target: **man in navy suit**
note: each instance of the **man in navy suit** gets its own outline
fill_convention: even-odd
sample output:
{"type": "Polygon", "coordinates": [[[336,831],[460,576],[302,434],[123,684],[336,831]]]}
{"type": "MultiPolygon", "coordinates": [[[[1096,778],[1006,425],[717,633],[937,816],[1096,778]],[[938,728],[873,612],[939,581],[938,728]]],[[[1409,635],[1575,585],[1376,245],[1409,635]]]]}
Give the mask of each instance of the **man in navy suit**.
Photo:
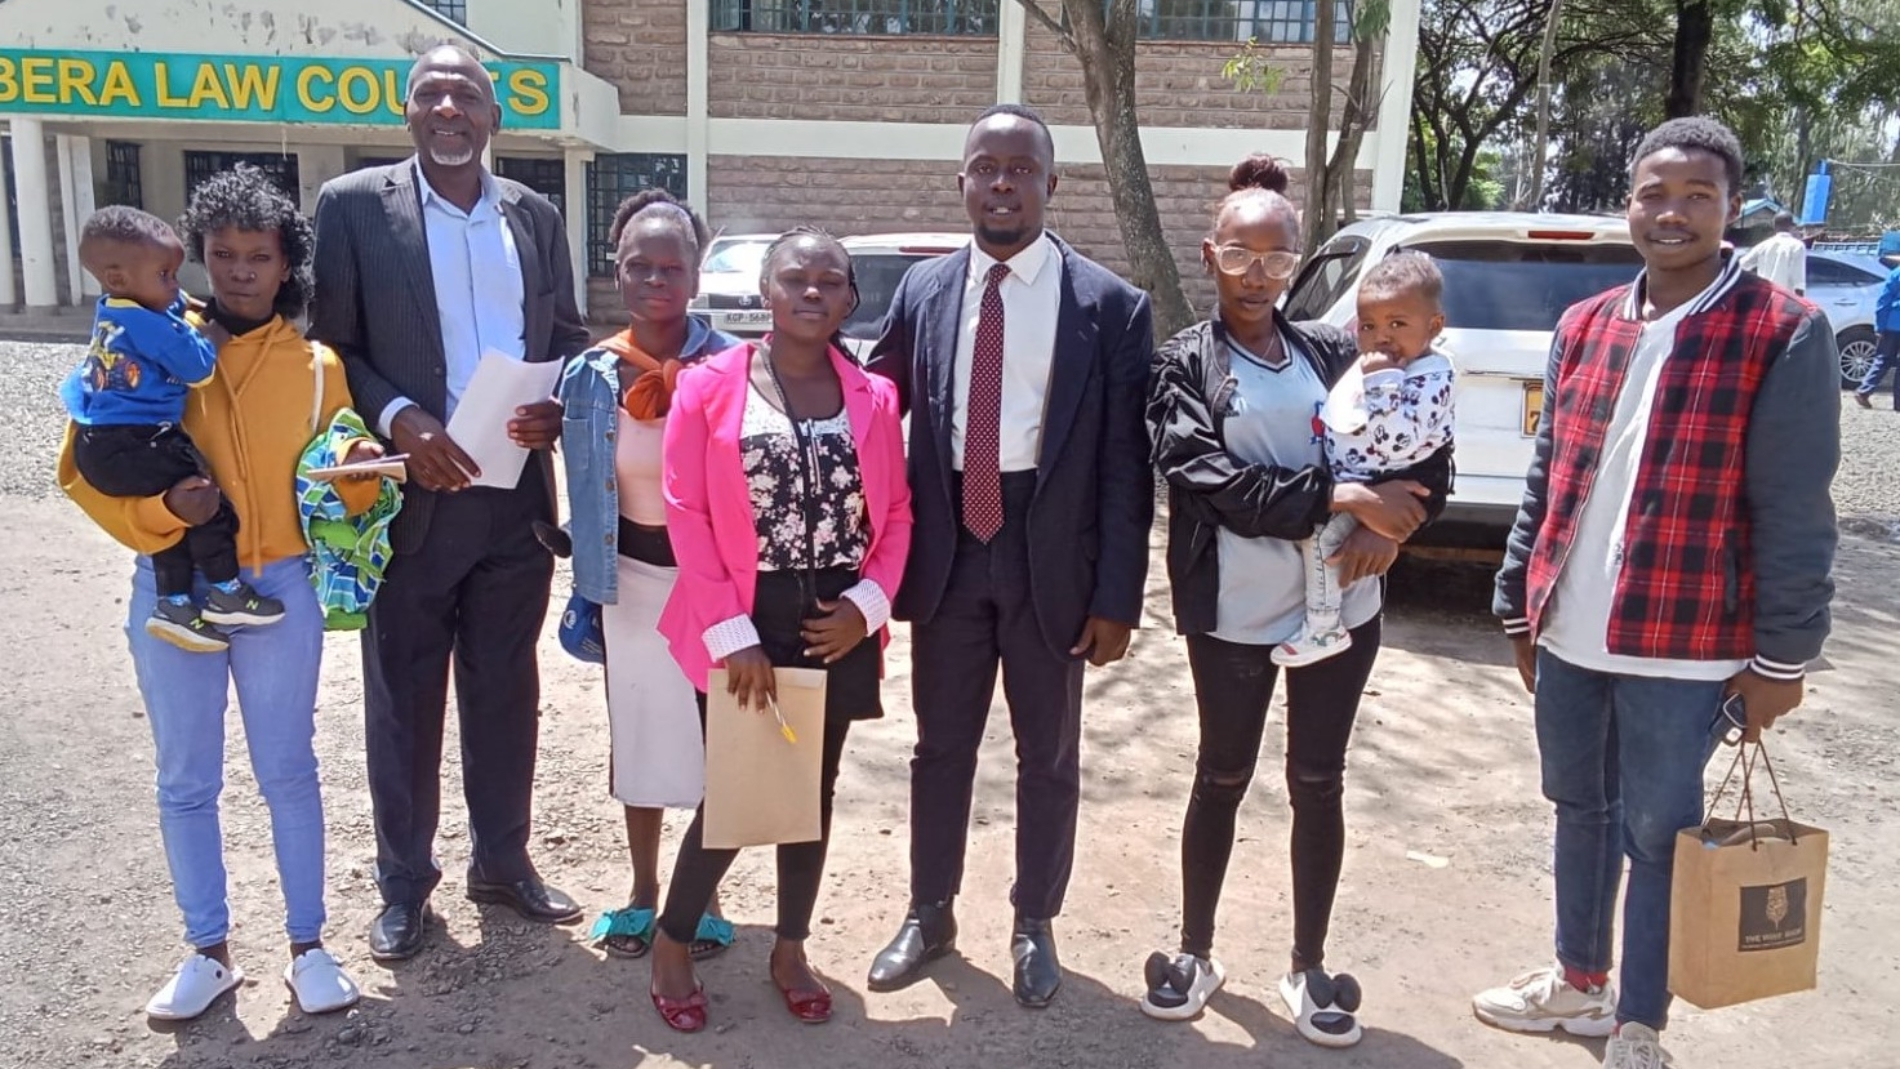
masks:
{"type": "Polygon", "coordinates": [[[1101,667],[1124,657],[1142,607],[1154,493],[1143,413],[1153,344],[1148,297],[1044,231],[1045,204],[1057,187],[1052,139],[1045,123],[1027,108],[1001,104],[983,113],[967,136],[959,185],[973,227],[974,247],[912,268],[898,287],[869,367],[894,381],[910,417],[909,465],[915,521],[910,560],[893,611],[913,624],[913,700],[920,734],[912,764],[911,908],[899,933],[872,963],[870,988],[893,991],[917,978],[927,962],[955,948],[952,900],[961,882],[977,757],[1000,665],[1018,756],[1014,961],[1014,995],[1023,1006],[1047,1006],[1062,981],[1051,924],[1061,906],[1072,867],[1079,787],[1079,735],[1084,660],[1101,667]]]}

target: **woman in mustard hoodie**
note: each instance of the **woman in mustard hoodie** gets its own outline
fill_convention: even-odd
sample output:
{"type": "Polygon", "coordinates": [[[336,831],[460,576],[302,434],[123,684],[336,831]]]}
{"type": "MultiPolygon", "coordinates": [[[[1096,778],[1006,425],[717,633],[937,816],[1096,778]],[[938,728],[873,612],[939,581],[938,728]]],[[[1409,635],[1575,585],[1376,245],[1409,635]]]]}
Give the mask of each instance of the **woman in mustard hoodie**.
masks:
{"type": "MultiPolygon", "coordinates": [[[[134,571],[127,636],[155,743],[160,830],[191,953],[145,1007],[150,1017],[189,1020],[243,981],[228,948],[229,917],[218,810],[222,782],[227,692],[235,686],[256,781],[269,810],[292,959],[283,974],[302,1011],[338,1010],[357,1001],[358,988],[321,944],[324,921],[324,823],[314,742],[314,715],[325,618],[313,590],[294,488],[295,465],[312,436],[352,401],[336,354],[304,338],[288,317],[301,313],[309,295],[313,230],[289,199],[254,168],[242,167],[212,178],[198,189],[180,223],[190,256],[206,266],[212,299],[196,316],[219,346],[215,379],[189,399],[183,425],[210,463],[212,479],[187,478],[162,495],[144,499],[107,498],[82,480],[73,464],[71,428],[58,461],[61,488],[108,533],[140,554],[134,571]],[[261,593],[285,603],[285,618],[269,628],[234,629],[223,653],[190,653],[150,636],[142,626],[156,598],[150,555],[215,513],[222,493],[239,516],[238,550],[244,578],[261,593]]],[[[352,511],[367,509],[380,489],[373,480],[338,485],[352,511]]],[[[380,455],[380,447],[367,439],[350,447],[349,460],[380,455]]]]}

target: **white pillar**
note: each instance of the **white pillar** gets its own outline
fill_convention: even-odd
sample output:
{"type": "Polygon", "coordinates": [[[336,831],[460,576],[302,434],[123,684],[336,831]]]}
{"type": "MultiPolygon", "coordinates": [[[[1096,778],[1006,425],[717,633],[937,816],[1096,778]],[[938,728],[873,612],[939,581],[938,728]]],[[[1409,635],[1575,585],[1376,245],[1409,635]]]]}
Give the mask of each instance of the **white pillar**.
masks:
{"type": "MultiPolygon", "coordinates": [[[[73,173],[74,213],[82,225],[96,210],[92,145],[91,137],[73,135],[68,138],[73,173]]],[[[75,304],[86,304],[103,293],[97,280],[88,272],[80,271],[81,286],[75,290],[75,304]]]]}
{"type": "Polygon", "coordinates": [[[51,221],[51,212],[43,124],[37,119],[14,117],[11,121],[12,149],[19,213],[24,302],[28,308],[51,308],[57,306],[56,264],[51,221]]]}
{"type": "Polygon", "coordinates": [[[584,318],[587,314],[587,298],[590,261],[588,242],[590,207],[586,178],[586,169],[593,156],[592,149],[566,148],[564,155],[565,222],[573,269],[576,300],[584,318]]]}
{"type": "Polygon", "coordinates": [[[688,201],[708,219],[712,214],[708,198],[709,186],[709,116],[710,0],[686,0],[687,39],[686,52],[686,146],[688,181],[688,201]]]}
{"type": "Polygon", "coordinates": [[[999,5],[997,103],[1020,103],[1023,99],[1023,79],[1026,54],[1027,15],[1021,4],[1004,0],[999,5]]]}
{"type": "Polygon", "coordinates": [[[1383,52],[1382,69],[1383,95],[1379,111],[1372,185],[1371,208],[1376,211],[1398,212],[1401,208],[1407,160],[1407,150],[1420,25],[1421,0],[1396,0],[1391,6],[1391,23],[1383,52]]]}
{"type": "Polygon", "coordinates": [[[75,172],[71,150],[72,136],[64,134],[55,134],[57,168],[59,182],[69,303],[78,306],[86,304],[82,277],[86,274],[81,265],[79,251],[79,232],[83,217],[77,214],[77,197],[75,185],[75,172]]]}

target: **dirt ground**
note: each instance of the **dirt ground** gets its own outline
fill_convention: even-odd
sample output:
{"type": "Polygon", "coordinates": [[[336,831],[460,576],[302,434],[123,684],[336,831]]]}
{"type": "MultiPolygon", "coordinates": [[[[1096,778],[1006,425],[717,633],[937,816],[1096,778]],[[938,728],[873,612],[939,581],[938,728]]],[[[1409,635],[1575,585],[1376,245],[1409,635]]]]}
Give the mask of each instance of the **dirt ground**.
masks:
{"type": "MultiPolygon", "coordinates": [[[[647,964],[606,959],[585,945],[582,928],[541,928],[459,896],[468,840],[451,757],[439,854],[447,877],[434,902],[443,919],[422,957],[389,970],[370,962],[362,937],[376,907],[355,637],[332,636],[321,697],[319,743],[328,810],[331,944],[365,988],[366,1000],[349,1014],[312,1019],[295,1011],[279,978],[284,952],[267,820],[232,716],[224,812],[236,955],[250,980],[195,1024],[158,1031],[140,1008],[183,953],[154,816],[150,740],[121,636],[126,556],[64,502],[6,494],[0,522],[8,710],[0,719],[0,872],[0,1066],[55,1067],[514,1069],[705,1066],[719,1069],[1212,1066],[1581,1069],[1597,1065],[1600,1044],[1509,1036],[1480,1026],[1467,1010],[1470,992],[1549,959],[1548,813],[1537,793],[1529,708],[1486,610],[1488,574],[1475,568],[1415,567],[1396,575],[1387,646],[1361,715],[1348,783],[1350,841],[1329,962],[1362,978],[1368,1039],[1353,1052],[1320,1052],[1295,1036],[1273,990],[1290,941],[1284,786],[1269,760],[1244,809],[1217,949],[1231,976],[1201,1021],[1163,1026],[1137,1013],[1142,958],[1172,944],[1178,920],[1178,838],[1195,736],[1183,645],[1169,633],[1159,557],[1150,579],[1149,621],[1130,662],[1089,675],[1081,839],[1075,880],[1058,931],[1069,978],[1053,1009],[1032,1013],[1011,1002],[1007,945],[1013,792],[1007,720],[998,707],[985,750],[961,920],[961,952],[904,994],[867,995],[862,974],[905,909],[906,757],[913,736],[901,633],[886,694],[891,716],[855,732],[840,787],[837,833],[811,957],[833,982],[839,1010],[830,1026],[804,1029],[788,1019],[766,977],[773,874],[767,850],[743,857],[726,887],[739,945],[704,969],[714,1027],[695,1037],[668,1032],[646,1001],[647,964]]],[[[1880,836],[1896,815],[1894,657],[1900,546],[1848,537],[1840,559],[1837,629],[1807,706],[1774,742],[1793,806],[1833,834],[1820,991],[1709,1014],[1681,1007],[1669,1038],[1680,1065],[1735,1069],[1798,1065],[1875,1069],[1900,1064],[1900,913],[1891,894],[1900,847],[1880,836]]],[[[543,642],[544,715],[534,842],[539,868],[593,911],[620,903],[627,882],[618,811],[605,794],[606,735],[599,676],[561,653],[550,632],[543,642]]],[[[1265,752],[1281,749],[1277,714],[1265,752]]]]}

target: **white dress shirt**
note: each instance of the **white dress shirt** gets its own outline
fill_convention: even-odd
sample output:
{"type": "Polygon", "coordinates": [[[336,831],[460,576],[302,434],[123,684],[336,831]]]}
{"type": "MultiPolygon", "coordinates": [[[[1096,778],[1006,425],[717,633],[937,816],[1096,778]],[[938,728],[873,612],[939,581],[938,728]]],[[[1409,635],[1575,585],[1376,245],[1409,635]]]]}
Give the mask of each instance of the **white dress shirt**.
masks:
{"type": "MultiPolygon", "coordinates": [[[[1061,296],[1061,257],[1046,233],[1007,261],[1010,272],[998,288],[1004,309],[1003,369],[999,429],[1000,472],[1027,471],[1037,467],[1061,296]]],[[[976,333],[980,318],[982,299],[990,269],[998,261],[973,244],[963,297],[954,368],[951,431],[952,465],[958,471],[963,469],[964,441],[976,333]]]]}
{"type": "Polygon", "coordinates": [[[1743,267],[1754,272],[1760,277],[1791,291],[1804,294],[1807,287],[1806,262],[1807,249],[1801,240],[1790,233],[1780,232],[1750,249],[1743,257],[1743,267]]]}
{"type": "MultiPolygon", "coordinates": [[[[419,165],[415,169],[445,359],[447,395],[444,420],[450,419],[484,352],[491,350],[518,360],[525,356],[524,282],[514,234],[500,208],[500,188],[491,174],[482,172],[482,198],[467,212],[434,191],[419,165]]],[[[400,397],[385,407],[379,419],[379,431],[388,438],[393,417],[415,401],[400,397]]]]}

